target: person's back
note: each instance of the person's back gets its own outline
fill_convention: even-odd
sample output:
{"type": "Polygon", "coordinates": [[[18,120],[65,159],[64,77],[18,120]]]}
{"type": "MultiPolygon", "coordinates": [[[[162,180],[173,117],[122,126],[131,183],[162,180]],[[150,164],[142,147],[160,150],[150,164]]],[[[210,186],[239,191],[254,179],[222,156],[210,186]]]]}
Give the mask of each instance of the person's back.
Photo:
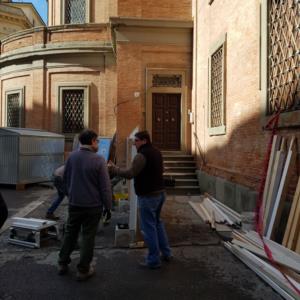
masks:
{"type": "Polygon", "coordinates": [[[69,212],[64,239],[59,255],[59,274],[63,275],[67,273],[69,264],[71,260],[70,256],[76,245],[79,232],[81,232],[82,240],[80,244],[80,260],[77,266],[78,270],[77,275],[77,280],[85,280],[94,274],[94,269],[90,264],[93,258],[94,242],[98,224],[102,215],[103,208],[111,210],[112,195],[110,182],[106,163],[104,159],[96,154],[98,148],[97,135],[94,131],[86,129],[79,135],[79,139],[81,146],[79,150],[72,153],[66,163],[64,175],[64,181],[69,199],[69,212]]]}
{"type": "Polygon", "coordinates": [[[71,206],[86,207],[99,207],[103,205],[107,206],[106,200],[111,198],[110,182],[108,176],[106,176],[107,172],[106,162],[105,162],[104,158],[87,148],[82,147],[79,151],[76,151],[71,154],[67,162],[64,178],[67,189],[69,199],[69,203],[71,206]]]}

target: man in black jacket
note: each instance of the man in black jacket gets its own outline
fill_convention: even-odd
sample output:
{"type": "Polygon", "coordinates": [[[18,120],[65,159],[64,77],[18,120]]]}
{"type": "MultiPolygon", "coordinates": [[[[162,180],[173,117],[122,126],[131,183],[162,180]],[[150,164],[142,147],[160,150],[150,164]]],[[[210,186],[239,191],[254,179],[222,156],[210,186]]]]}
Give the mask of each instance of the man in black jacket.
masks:
{"type": "Polygon", "coordinates": [[[148,247],[148,254],[145,260],[139,265],[153,269],[161,268],[161,261],[160,252],[162,256],[163,261],[170,261],[172,255],[164,225],[160,217],[161,210],[165,200],[165,191],[163,177],[163,159],[160,151],[152,146],[149,133],[146,131],[140,131],[135,134],[135,144],[138,153],[134,158],[131,167],[128,169],[121,169],[110,162],[109,167],[110,172],[114,175],[120,176],[129,179],[134,178],[134,183],[135,191],[138,197],[139,212],[141,229],[146,243],[148,247]]]}
{"type": "Polygon", "coordinates": [[[0,192],[0,230],[1,228],[5,222],[8,216],[8,212],[6,204],[0,192]]]}

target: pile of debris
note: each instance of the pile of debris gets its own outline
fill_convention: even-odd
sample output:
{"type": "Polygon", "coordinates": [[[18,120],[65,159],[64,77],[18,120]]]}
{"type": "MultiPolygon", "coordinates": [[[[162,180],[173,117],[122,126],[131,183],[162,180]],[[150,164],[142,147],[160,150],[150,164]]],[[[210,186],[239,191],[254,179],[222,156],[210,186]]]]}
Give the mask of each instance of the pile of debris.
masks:
{"type": "Polygon", "coordinates": [[[218,230],[218,224],[226,225],[232,232],[232,238],[231,242],[224,242],[225,247],[240,259],[259,276],[264,280],[285,299],[300,299],[300,183],[300,177],[299,177],[296,189],[291,206],[287,223],[283,224],[283,212],[290,182],[296,162],[297,155],[295,137],[292,137],[288,147],[286,139],[275,135],[273,141],[266,178],[260,214],[263,221],[262,236],[256,232],[251,230],[233,230],[241,228],[243,221],[242,216],[207,194],[201,202],[190,202],[190,204],[197,214],[214,229],[218,230]]]}

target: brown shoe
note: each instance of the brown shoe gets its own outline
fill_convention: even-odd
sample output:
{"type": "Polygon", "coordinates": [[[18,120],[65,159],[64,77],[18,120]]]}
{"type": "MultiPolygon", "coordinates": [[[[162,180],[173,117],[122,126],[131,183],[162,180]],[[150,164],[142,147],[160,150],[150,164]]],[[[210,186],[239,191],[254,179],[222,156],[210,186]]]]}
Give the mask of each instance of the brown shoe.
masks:
{"type": "Polygon", "coordinates": [[[89,271],[85,273],[80,272],[80,271],[77,272],[76,277],[77,281],[84,281],[88,279],[94,275],[95,273],[95,271],[93,267],[91,266],[90,265],[89,271]]]}
{"type": "Polygon", "coordinates": [[[47,213],[46,215],[46,219],[53,220],[59,220],[59,217],[55,216],[54,213],[47,213]]]}
{"type": "Polygon", "coordinates": [[[58,265],[58,275],[63,275],[67,274],[69,269],[68,270],[68,265],[58,265]]]}

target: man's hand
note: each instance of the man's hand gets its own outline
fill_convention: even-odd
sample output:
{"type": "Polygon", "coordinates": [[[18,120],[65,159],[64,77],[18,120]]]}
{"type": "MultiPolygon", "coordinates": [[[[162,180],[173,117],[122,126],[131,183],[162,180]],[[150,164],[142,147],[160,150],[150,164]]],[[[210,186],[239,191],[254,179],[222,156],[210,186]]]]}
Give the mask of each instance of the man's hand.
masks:
{"type": "Polygon", "coordinates": [[[106,226],[110,224],[111,217],[111,213],[110,209],[104,209],[103,214],[103,225],[106,226]]]}

